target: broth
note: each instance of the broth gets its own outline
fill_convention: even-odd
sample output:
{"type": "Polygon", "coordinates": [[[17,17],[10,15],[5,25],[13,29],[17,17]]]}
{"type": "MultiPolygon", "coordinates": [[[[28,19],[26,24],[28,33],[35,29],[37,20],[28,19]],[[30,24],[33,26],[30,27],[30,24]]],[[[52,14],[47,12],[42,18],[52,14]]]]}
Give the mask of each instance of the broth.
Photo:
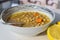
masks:
{"type": "Polygon", "coordinates": [[[43,25],[44,25],[50,22],[50,18],[46,15],[39,12],[32,12],[28,11],[30,12],[27,11],[23,12],[17,12],[12,14],[7,18],[7,22],[10,23],[16,23],[11,25],[22,27],[37,27],[43,25]],[[18,24],[17,23],[23,23],[24,24],[18,24]]]}

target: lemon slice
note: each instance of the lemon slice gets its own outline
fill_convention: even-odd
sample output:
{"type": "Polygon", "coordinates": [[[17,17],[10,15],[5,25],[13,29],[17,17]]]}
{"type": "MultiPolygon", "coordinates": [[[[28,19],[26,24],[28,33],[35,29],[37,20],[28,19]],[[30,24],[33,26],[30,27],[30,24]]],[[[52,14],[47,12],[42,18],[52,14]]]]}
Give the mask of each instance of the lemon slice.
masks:
{"type": "Polygon", "coordinates": [[[60,21],[58,21],[57,24],[60,25],[60,21]]]}
{"type": "Polygon", "coordinates": [[[48,28],[47,33],[49,39],[52,40],[60,40],[60,25],[58,25],[56,24],[48,28]]]}

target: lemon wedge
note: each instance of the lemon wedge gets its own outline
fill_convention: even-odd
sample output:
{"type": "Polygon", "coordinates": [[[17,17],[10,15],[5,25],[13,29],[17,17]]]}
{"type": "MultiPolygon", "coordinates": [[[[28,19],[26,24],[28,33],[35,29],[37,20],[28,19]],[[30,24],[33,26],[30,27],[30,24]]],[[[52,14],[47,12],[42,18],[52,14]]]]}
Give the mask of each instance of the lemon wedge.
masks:
{"type": "Polygon", "coordinates": [[[50,40],[60,40],[60,25],[55,24],[51,26],[50,26],[47,31],[47,35],[50,40]]]}

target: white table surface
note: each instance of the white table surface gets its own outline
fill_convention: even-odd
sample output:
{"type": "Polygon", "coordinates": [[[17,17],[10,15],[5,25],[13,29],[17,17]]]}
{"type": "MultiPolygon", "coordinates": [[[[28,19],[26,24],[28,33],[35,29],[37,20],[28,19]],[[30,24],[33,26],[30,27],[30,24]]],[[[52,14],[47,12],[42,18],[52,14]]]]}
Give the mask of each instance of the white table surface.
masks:
{"type": "MultiPolygon", "coordinates": [[[[6,30],[6,26],[2,24],[1,23],[0,21],[0,40],[48,40],[48,38],[45,31],[44,33],[43,31],[43,33],[39,35],[34,37],[30,37],[21,35],[19,35],[10,31],[6,30]]],[[[56,14],[56,18],[54,22],[58,21],[59,19],[60,21],[60,13],[59,15],[60,11],[60,10],[56,9],[58,10],[55,10],[56,14]]]]}

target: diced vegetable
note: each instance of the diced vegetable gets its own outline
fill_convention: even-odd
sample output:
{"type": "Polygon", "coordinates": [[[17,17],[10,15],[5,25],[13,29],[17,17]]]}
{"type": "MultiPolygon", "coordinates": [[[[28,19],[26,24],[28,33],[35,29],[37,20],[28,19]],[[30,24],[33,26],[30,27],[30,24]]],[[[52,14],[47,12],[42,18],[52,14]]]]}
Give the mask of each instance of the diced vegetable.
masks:
{"type": "Polygon", "coordinates": [[[42,18],[37,18],[36,21],[37,23],[41,23],[42,22],[42,18]]]}
{"type": "Polygon", "coordinates": [[[37,11],[35,14],[34,12],[34,16],[38,16],[39,15],[37,11]]]}

